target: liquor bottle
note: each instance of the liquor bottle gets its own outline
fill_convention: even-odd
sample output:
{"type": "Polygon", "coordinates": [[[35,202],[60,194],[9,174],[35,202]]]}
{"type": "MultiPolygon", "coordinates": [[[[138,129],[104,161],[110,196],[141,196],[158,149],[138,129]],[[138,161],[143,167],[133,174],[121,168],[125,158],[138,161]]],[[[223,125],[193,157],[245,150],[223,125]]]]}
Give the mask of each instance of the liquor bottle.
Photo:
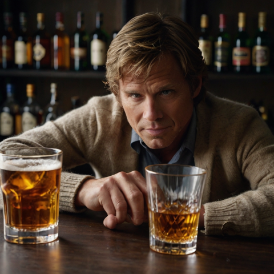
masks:
{"type": "Polygon", "coordinates": [[[199,37],[199,49],[201,50],[202,54],[203,57],[208,68],[209,69],[211,68],[212,64],[212,39],[210,35],[209,36],[208,25],[208,17],[206,14],[202,14],[200,23],[201,29],[199,37]]]}
{"type": "Polygon", "coordinates": [[[45,113],[44,118],[44,123],[49,122],[47,121],[52,121],[56,119],[62,115],[62,110],[61,112],[60,106],[57,99],[57,84],[55,83],[51,83],[51,88],[50,90],[51,94],[51,98],[50,102],[46,107],[44,113],[45,113]]]}
{"type": "Polygon", "coordinates": [[[91,65],[91,69],[95,71],[105,71],[105,67],[107,50],[108,36],[104,30],[102,29],[103,21],[103,14],[97,11],[96,16],[96,29],[91,34],[90,48],[90,52],[91,60],[90,58],[91,65]]]}
{"type": "Polygon", "coordinates": [[[70,56],[69,51],[70,45],[69,36],[65,33],[64,28],[64,24],[63,15],[61,12],[57,12],[56,15],[56,29],[54,34],[52,38],[52,68],[55,70],[68,70],[70,67],[70,56]]]}
{"type": "Polygon", "coordinates": [[[34,97],[34,85],[32,84],[27,84],[26,87],[27,100],[23,106],[22,109],[22,132],[24,132],[33,128],[41,124],[42,120],[42,111],[39,105],[36,101],[34,97]]]}
{"type": "Polygon", "coordinates": [[[33,67],[36,69],[49,69],[51,64],[51,58],[50,60],[51,55],[50,50],[51,45],[50,40],[50,35],[46,32],[44,22],[44,14],[42,13],[37,13],[37,30],[33,38],[33,67]]]}
{"type": "Polygon", "coordinates": [[[20,133],[21,117],[19,111],[19,106],[17,102],[15,101],[14,96],[14,86],[11,84],[7,84],[6,89],[7,94],[7,98],[3,105],[1,106],[0,113],[0,137],[1,141],[13,135],[18,134],[20,133]]]}
{"type": "Polygon", "coordinates": [[[4,69],[13,68],[14,64],[14,43],[16,36],[16,35],[13,29],[12,22],[12,14],[8,12],[4,12],[4,30],[3,34],[1,38],[1,51],[2,61],[1,61],[3,70],[4,69]]]}
{"type": "Polygon", "coordinates": [[[70,50],[71,62],[71,69],[77,71],[79,71],[86,70],[88,66],[87,54],[88,42],[88,36],[85,30],[84,21],[84,13],[82,12],[77,12],[77,28],[73,35],[71,39],[71,46],[70,50]]]}
{"type": "Polygon", "coordinates": [[[71,110],[79,108],[81,106],[81,102],[79,96],[74,96],[72,97],[71,98],[71,110]]]}
{"type": "Polygon", "coordinates": [[[229,68],[231,60],[230,53],[231,52],[230,45],[230,36],[226,30],[226,17],[224,14],[220,14],[219,17],[219,32],[215,41],[215,45],[214,64],[214,70],[217,72],[226,72],[230,69],[229,68]]]}
{"type": "Polygon", "coordinates": [[[271,43],[269,33],[267,32],[266,25],[266,12],[259,12],[258,21],[258,28],[254,41],[252,52],[252,59],[253,71],[257,73],[266,73],[270,71],[270,65],[269,67],[270,59],[270,45],[271,43]]]}
{"type": "Polygon", "coordinates": [[[19,69],[26,69],[31,67],[32,63],[32,40],[27,31],[27,24],[26,13],[21,12],[19,15],[20,29],[17,37],[15,43],[15,62],[14,60],[15,66],[19,69]]]}
{"type": "Polygon", "coordinates": [[[248,35],[246,31],[246,14],[242,12],[241,11],[238,15],[238,33],[237,33],[233,48],[232,55],[232,63],[234,68],[234,72],[241,73],[250,72],[251,58],[250,41],[248,35]]]}

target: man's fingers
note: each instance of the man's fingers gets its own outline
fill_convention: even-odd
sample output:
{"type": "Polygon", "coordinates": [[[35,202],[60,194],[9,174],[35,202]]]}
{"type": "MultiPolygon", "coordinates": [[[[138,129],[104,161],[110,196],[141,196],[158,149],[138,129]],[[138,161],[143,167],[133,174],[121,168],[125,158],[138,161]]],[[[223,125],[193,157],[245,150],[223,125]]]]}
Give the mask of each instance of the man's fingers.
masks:
{"type": "Polygon", "coordinates": [[[110,229],[114,229],[118,223],[116,216],[115,216],[112,214],[109,215],[105,218],[103,222],[104,226],[110,229]]]}
{"type": "Polygon", "coordinates": [[[110,177],[107,183],[102,186],[100,192],[100,203],[109,216],[110,214],[115,215],[116,218],[118,223],[122,223],[126,220],[127,210],[127,203],[123,194],[118,186],[116,181],[112,178],[110,177]]]}
{"type": "Polygon", "coordinates": [[[117,181],[121,190],[122,191],[131,211],[132,220],[133,224],[138,225],[142,223],[143,223],[144,217],[144,195],[143,191],[145,191],[144,189],[145,181],[144,179],[139,172],[132,172],[128,174],[127,174],[123,172],[117,174],[117,181]]]}

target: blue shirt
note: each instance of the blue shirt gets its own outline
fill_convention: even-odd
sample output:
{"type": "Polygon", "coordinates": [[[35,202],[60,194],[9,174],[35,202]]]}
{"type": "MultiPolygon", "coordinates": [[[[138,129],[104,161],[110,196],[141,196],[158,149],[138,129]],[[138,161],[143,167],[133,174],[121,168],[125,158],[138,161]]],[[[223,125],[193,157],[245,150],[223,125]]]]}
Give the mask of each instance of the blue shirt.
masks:
{"type": "MultiPolygon", "coordinates": [[[[186,133],[181,142],[181,146],[172,158],[167,164],[179,164],[195,166],[194,159],[194,151],[196,135],[196,123],[197,125],[196,116],[196,112],[194,108],[191,120],[186,133]]],[[[145,167],[149,165],[156,164],[161,164],[161,161],[154,155],[153,150],[147,147],[147,146],[135,131],[132,128],[131,142],[131,146],[139,155],[139,165],[138,170],[145,178],[145,167]]]]}

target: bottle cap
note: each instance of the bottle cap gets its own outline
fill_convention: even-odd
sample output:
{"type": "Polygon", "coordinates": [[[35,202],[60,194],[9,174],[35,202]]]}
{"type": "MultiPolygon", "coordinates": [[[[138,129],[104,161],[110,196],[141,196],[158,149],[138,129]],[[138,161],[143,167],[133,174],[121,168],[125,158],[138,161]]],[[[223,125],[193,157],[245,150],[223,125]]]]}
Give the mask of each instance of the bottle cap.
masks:
{"type": "Polygon", "coordinates": [[[226,28],[226,15],[224,14],[219,14],[219,28],[226,28]]]}
{"type": "Polygon", "coordinates": [[[55,83],[51,83],[51,87],[50,85],[51,89],[50,92],[53,93],[55,93],[57,88],[57,84],[55,83]]]}
{"type": "Polygon", "coordinates": [[[14,85],[9,83],[6,85],[6,91],[8,95],[10,94],[14,94],[14,85]]]}
{"type": "Polygon", "coordinates": [[[259,16],[258,21],[258,25],[259,29],[261,27],[265,27],[266,25],[266,12],[259,12],[258,16],[259,16]]]}
{"type": "Polygon", "coordinates": [[[26,87],[26,91],[27,97],[33,97],[34,95],[34,85],[32,84],[27,84],[26,87]]]}
{"type": "Polygon", "coordinates": [[[37,13],[37,21],[40,22],[44,22],[44,17],[45,19],[44,13],[37,13]]]}
{"type": "Polygon", "coordinates": [[[63,24],[63,18],[64,20],[63,13],[61,12],[56,12],[56,22],[62,22],[63,24]]]}
{"type": "Polygon", "coordinates": [[[13,18],[11,13],[9,12],[4,12],[4,24],[5,26],[9,26],[12,25],[12,20],[13,18]]]}
{"type": "Polygon", "coordinates": [[[103,23],[103,13],[102,13],[98,11],[96,13],[96,28],[100,28],[103,23]]]}
{"type": "Polygon", "coordinates": [[[246,17],[246,13],[241,12],[239,13],[238,14],[238,27],[240,28],[244,28],[245,26],[246,17]]]}
{"type": "Polygon", "coordinates": [[[78,11],[77,14],[77,27],[80,28],[81,28],[81,26],[84,21],[84,13],[80,11],[78,11]]]}
{"type": "Polygon", "coordinates": [[[201,28],[208,28],[208,16],[206,14],[202,14],[201,17],[201,23],[200,24],[201,28]]]}

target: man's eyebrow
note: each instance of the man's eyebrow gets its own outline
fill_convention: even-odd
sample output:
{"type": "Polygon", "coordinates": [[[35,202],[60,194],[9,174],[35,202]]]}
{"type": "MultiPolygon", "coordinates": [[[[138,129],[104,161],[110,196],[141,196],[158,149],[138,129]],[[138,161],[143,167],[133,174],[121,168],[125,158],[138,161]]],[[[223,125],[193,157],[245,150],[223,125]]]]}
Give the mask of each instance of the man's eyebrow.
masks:
{"type": "Polygon", "coordinates": [[[158,87],[158,90],[161,91],[170,89],[174,89],[175,87],[176,86],[172,83],[171,83],[158,87]]]}

